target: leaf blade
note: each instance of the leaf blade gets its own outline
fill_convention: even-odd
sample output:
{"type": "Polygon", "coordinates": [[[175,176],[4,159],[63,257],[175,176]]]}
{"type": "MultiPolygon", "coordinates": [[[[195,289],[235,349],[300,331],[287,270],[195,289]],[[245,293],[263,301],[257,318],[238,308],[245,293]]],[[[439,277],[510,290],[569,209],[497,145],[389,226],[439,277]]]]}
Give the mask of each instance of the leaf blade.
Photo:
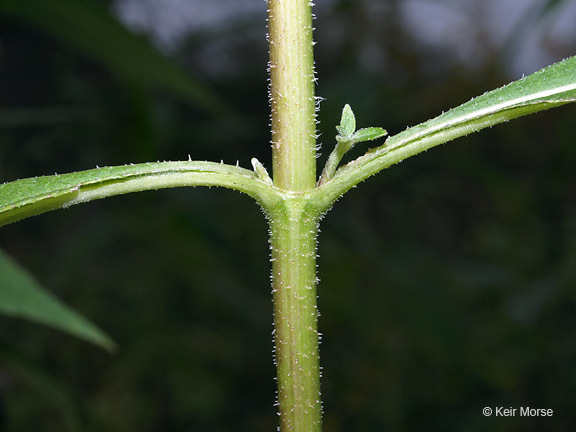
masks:
{"type": "Polygon", "coordinates": [[[500,88],[490,91],[459,106],[435,118],[400,133],[389,139],[388,147],[393,148],[422,137],[431,135],[439,131],[464,126],[473,127],[476,123],[480,124],[486,121],[490,122],[486,127],[524,115],[572,102],[576,100],[576,56],[562,61],[500,88]]]}
{"type": "Polygon", "coordinates": [[[343,137],[349,137],[353,134],[356,129],[356,121],[355,116],[349,104],[346,104],[343,109],[342,112],[340,124],[338,130],[343,137]]]}
{"type": "Polygon", "coordinates": [[[387,131],[382,128],[378,127],[369,127],[367,128],[363,128],[358,130],[353,134],[351,138],[357,143],[375,140],[386,136],[387,131]]]}
{"type": "Polygon", "coordinates": [[[73,335],[111,351],[115,348],[115,344],[105,333],[77,312],[67,306],[47,291],[24,269],[13,260],[4,252],[0,249],[0,313],[9,316],[22,318],[49,326],[73,335]]]}
{"type": "Polygon", "coordinates": [[[368,150],[366,154],[338,169],[332,180],[323,185],[329,200],[335,200],[345,192],[365,179],[390,166],[433,147],[480,130],[518,117],[570,103],[576,101],[576,55],[557,63],[500,88],[486,93],[421,124],[389,137],[382,146],[368,150]]]}
{"type": "Polygon", "coordinates": [[[246,169],[221,163],[197,161],[183,161],[179,162],[161,162],[99,168],[67,174],[22,179],[0,185],[0,226],[48,211],[98,199],[121,194],[155,189],[188,186],[221,186],[241,191],[251,196],[261,203],[276,199],[278,194],[270,185],[259,179],[254,172],[246,169]]]}

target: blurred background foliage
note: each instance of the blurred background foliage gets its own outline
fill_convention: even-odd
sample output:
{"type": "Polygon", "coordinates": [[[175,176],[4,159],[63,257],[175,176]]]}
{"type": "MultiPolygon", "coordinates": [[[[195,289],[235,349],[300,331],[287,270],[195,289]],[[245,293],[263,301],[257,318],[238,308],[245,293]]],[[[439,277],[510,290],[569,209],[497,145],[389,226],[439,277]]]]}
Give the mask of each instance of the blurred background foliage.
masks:
{"type": "MultiPolygon", "coordinates": [[[[321,353],[326,431],[572,431],[576,426],[576,108],[569,106],[496,127],[418,156],[371,178],[336,204],[323,222],[319,248],[321,353]],[[480,413],[483,406],[553,408],[553,418],[486,418],[480,413]]],[[[276,425],[267,229],[261,211],[247,197],[225,190],[187,189],[143,193],[90,203],[7,226],[0,231],[0,245],[54,293],[102,327],[121,347],[114,355],[47,328],[0,316],[0,431],[271,431],[276,425]]],[[[119,164],[157,160],[208,159],[248,165],[253,155],[270,167],[266,74],[265,5],[261,0],[211,1],[1,0],[0,5],[0,181],[119,164]]],[[[490,89],[576,53],[575,1],[397,0],[317,0],[316,19],[318,94],[325,98],[319,114],[323,162],[331,149],[341,106],[350,102],[361,126],[382,126],[394,134],[490,89]]]]}

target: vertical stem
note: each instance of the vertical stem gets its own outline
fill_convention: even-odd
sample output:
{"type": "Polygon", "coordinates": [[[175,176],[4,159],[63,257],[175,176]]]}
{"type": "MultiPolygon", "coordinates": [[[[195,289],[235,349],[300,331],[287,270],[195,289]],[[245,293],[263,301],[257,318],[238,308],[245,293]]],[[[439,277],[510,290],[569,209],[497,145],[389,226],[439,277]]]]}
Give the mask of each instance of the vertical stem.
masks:
{"type": "Polygon", "coordinates": [[[318,230],[319,212],[305,208],[305,200],[294,199],[283,203],[270,214],[273,267],[273,282],[275,354],[277,369],[279,413],[280,417],[280,432],[321,432],[320,378],[319,359],[319,340],[317,328],[318,313],[316,303],[316,238],[318,230]]]}
{"type": "Polygon", "coordinates": [[[307,207],[307,200],[299,194],[314,189],[316,182],[316,138],[312,13],[310,0],[268,0],[270,59],[270,89],[274,186],[287,191],[284,200],[273,209],[268,209],[271,231],[275,333],[280,427],[281,432],[321,432],[321,419],[316,294],[316,237],[318,230],[319,212],[307,207]]]}
{"type": "Polygon", "coordinates": [[[270,90],[273,156],[274,182],[277,187],[292,191],[304,191],[312,189],[316,182],[316,164],[315,155],[316,137],[314,79],[314,70],[311,5],[308,0],[268,0],[269,39],[270,51],[270,90]]]}

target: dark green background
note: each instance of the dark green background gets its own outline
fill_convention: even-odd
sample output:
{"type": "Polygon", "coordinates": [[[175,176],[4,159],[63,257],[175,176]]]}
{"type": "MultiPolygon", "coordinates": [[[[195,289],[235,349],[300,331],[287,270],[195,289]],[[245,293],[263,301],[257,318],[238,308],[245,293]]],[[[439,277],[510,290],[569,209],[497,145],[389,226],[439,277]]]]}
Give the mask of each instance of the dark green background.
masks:
{"type": "MultiPolygon", "coordinates": [[[[514,121],[440,147],[380,173],[346,195],[322,221],[319,250],[321,354],[326,431],[573,431],[576,427],[576,109],[569,106],[514,121]],[[544,419],[483,417],[484,406],[551,408],[555,416],[544,419]]],[[[26,220],[0,229],[0,245],[35,274],[42,284],[105,329],[121,347],[114,356],[58,332],[18,320],[0,317],[0,431],[271,431],[276,429],[274,366],[272,360],[272,315],[266,223],[259,208],[248,198],[232,191],[201,188],[142,193],[96,202],[26,220]]],[[[146,56],[137,66],[127,51],[122,66],[96,56],[71,36],[43,26],[29,14],[0,13],[0,181],[133,162],[188,159],[222,160],[247,167],[254,155],[270,168],[264,9],[262,15],[191,34],[187,43],[171,55],[174,63],[225,103],[217,109],[213,97],[200,102],[164,83],[140,79],[137,71],[149,72],[146,56]],[[226,73],[210,74],[210,62],[227,61],[226,73]]],[[[514,41],[499,47],[485,44],[475,67],[463,65],[450,50],[435,49],[418,41],[397,17],[398,2],[388,1],[376,16],[365,1],[338,1],[334,7],[319,8],[316,21],[318,94],[325,98],[319,115],[323,162],[329,153],[342,105],[351,103],[360,126],[382,126],[393,134],[517,77],[507,73],[516,53],[514,41]],[[359,54],[366,46],[384,52],[388,62],[375,66],[359,54]]],[[[520,40],[552,15],[527,17],[516,36],[520,40]]],[[[575,54],[576,41],[563,45],[547,44],[556,60],[575,54]]],[[[123,45],[94,36],[97,49],[119,51],[123,45]]],[[[68,16],[82,30],[84,15],[68,16]]],[[[552,10],[569,2],[549,1],[552,10]]],[[[93,2],[68,0],[82,8],[93,2]]]]}

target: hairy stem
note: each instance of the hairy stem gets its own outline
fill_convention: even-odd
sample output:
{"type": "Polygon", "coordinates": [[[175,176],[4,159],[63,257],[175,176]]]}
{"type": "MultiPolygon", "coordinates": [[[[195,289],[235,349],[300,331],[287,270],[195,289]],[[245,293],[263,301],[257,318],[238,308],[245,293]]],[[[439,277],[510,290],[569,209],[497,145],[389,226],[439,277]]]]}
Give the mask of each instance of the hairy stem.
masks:
{"type": "Polygon", "coordinates": [[[314,188],[316,181],[316,168],[315,151],[316,141],[313,46],[312,35],[312,15],[309,0],[268,0],[269,19],[270,69],[270,94],[271,108],[274,182],[277,187],[291,191],[305,191],[314,188]]]}
{"type": "Polygon", "coordinates": [[[316,239],[320,212],[308,205],[305,192],[313,190],[316,183],[316,138],[312,24],[311,5],[308,0],[269,0],[270,88],[274,185],[285,192],[285,199],[275,207],[267,209],[271,228],[275,330],[275,347],[276,353],[280,426],[281,432],[321,432],[321,415],[316,296],[316,239]]]}
{"type": "Polygon", "coordinates": [[[318,313],[316,303],[316,238],[318,230],[319,212],[306,206],[306,199],[295,199],[285,201],[270,214],[273,269],[273,277],[275,356],[277,368],[278,390],[278,401],[280,409],[280,431],[285,432],[321,432],[320,374],[319,365],[319,340],[317,328],[318,313]]]}

